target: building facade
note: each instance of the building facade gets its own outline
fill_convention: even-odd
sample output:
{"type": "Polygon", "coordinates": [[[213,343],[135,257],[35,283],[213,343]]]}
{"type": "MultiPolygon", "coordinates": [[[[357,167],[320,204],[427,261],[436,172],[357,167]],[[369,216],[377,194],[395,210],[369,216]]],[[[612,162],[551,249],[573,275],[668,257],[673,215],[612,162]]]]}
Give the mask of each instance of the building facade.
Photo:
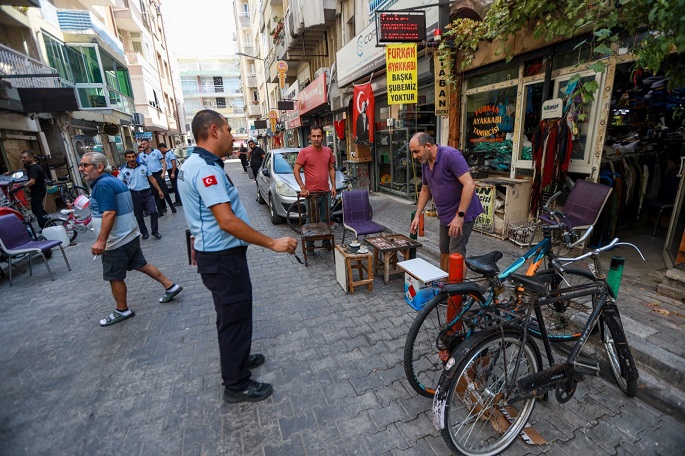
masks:
{"type": "MultiPolygon", "coordinates": [[[[248,132],[243,94],[241,83],[241,70],[239,58],[232,56],[218,56],[177,56],[176,61],[178,65],[185,110],[188,124],[192,124],[192,119],[197,112],[204,109],[213,109],[226,117],[232,128],[236,145],[247,140],[248,132]]],[[[188,133],[190,142],[194,143],[191,130],[188,133]]]]}

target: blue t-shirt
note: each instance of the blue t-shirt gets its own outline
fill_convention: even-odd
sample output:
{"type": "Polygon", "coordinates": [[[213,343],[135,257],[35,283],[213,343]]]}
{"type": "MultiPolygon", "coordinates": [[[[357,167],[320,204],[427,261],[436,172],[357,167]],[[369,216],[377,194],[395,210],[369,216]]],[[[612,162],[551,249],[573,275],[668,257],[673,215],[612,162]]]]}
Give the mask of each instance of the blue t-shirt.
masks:
{"type": "Polygon", "coordinates": [[[92,193],[90,207],[93,218],[92,222],[97,236],[101,232],[103,212],[115,211],[116,215],[114,224],[107,240],[105,250],[112,250],[122,246],[134,239],[140,234],[134,214],[133,205],[130,191],[124,183],[110,174],[104,174],[91,183],[92,193]]]}
{"type": "Polygon", "coordinates": [[[118,179],[124,182],[130,190],[139,191],[145,190],[151,188],[149,178],[152,174],[145,165],[140,164],[134,168],[132,168],[127,165],[121,168],[118,176],[118,179]]]}
{"type": "Polygon", "coordinates": [[[157,149],[152,149],[152,151],[147,155],[145,164],[152,173],[154,173],[162,170],[163,167],[161,161],[164,158],[161,152],[157,149]]]}
{"type": "MultiPolygon", "coordinates": [[[[422,163],[422,185],[428,185],[437,210],[440,222],[444,225],[449,225],[455,217],[459,208],[463,186],[458,178],[471,170],[461,152],[449,146],[438,146],[438,151],[432,172],[428,163],[422,163]]],[[[484,210],[475,192],[469,206],[465,213],[464,222],[473,221],[484,210]]]]}
{"type": "Polygon", "coordinates": [[[195,237],[194,247],[197,251],[206,252],[214,252],[247,245],[249,244],[235,237],[221,229],[210,208],[214,205],[229,202],[234,214],[244,222],[249,225],[249,218],[245,209],[240,200],[238,191],[224,171],[223,162],[219,157],[200,147],[195,147],[192,155],[184,162],[183,169],[179,171],[178,180],[178,190],[184,206],[184,212],[191,234],[195,237]]]}
{"type": "Polygon", "coordinates": [[[174,153],[170,150],[169,150],[164,154],[164,158],[166,162],[167,168],[167,172],[171,172],[173,168],[173,164],[172,162],[176,160],[176,157],[174,153]]]}

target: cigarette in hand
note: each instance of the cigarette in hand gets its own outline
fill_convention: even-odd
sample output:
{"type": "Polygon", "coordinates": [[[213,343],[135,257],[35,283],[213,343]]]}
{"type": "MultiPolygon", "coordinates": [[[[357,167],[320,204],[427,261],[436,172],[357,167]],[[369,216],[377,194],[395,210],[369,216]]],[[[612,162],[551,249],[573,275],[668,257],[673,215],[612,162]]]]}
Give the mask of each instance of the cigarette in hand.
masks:
{"type": "Polygon", "coordinates": [[[93,260],[94,262],[97,258],[97,255],[94,255],[93,260]]]}

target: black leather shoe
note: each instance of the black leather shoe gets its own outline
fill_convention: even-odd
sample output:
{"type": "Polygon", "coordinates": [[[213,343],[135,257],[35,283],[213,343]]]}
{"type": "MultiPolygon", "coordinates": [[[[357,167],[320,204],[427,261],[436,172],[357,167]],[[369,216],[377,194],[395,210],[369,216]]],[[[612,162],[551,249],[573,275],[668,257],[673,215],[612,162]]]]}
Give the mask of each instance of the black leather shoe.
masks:
{"type": "Polygon", "coordinates": [[[273,388],[271,384],[257,382],[251,379],[250,383],[244,391],[232,391],[228,389],[225,389],[223,395],[223,400],[228,403],[251,402],[256,402],[261,401],[269,397],[273,393],[273,388]]]}
{"type": "Polygon", "coordinates": [[[161,234],[157,232],[153,232],[152,235],[154,237],[159,240],[162,239],[162,235],[161,234]]]}
{"type": "Polygon", "coordinates": [[[172,214],[176,214],[177,213],[177,209],[172,206],[171,209],[172,214]]]}
{"type": "Polygon", "coordinates": [[[178,206],[182,206],[182,202],[178,201],[180,202],[176,202],[174,205],[178,207],[178,206]]]}
{"type": "Polygon", "coordinates": [[[164,213],[162,212],[158,212],[157,217],[158,215],[158,219],[159,218],[164,216],[164,213]]]}
{"type": "Polygon", "coordinates": [[[261,366],[265,361],[265,356],[261,354],[256,354],[252,355],[249,355],[248,361],[246,367],[248,369],[252,369],[261,366]]]}
{"type": "Polygon", "coordinates": [[[142,239],[145,240],[149,238],[149,234],[147,233],[143,234],[142,235],[142,239]]]}

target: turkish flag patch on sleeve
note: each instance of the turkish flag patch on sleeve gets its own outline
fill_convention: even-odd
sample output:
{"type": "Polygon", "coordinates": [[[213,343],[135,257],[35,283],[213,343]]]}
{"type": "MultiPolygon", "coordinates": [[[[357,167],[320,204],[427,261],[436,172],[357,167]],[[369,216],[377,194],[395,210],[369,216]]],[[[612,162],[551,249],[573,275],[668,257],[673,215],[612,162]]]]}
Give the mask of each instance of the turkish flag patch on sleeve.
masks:
{"type": "Polygon", "coordinates": [[[203,183],[205,187],[208,187],[213,185],[217,185],[218,183],[216,176],[212,175],[202,178],[203,183]]]}

